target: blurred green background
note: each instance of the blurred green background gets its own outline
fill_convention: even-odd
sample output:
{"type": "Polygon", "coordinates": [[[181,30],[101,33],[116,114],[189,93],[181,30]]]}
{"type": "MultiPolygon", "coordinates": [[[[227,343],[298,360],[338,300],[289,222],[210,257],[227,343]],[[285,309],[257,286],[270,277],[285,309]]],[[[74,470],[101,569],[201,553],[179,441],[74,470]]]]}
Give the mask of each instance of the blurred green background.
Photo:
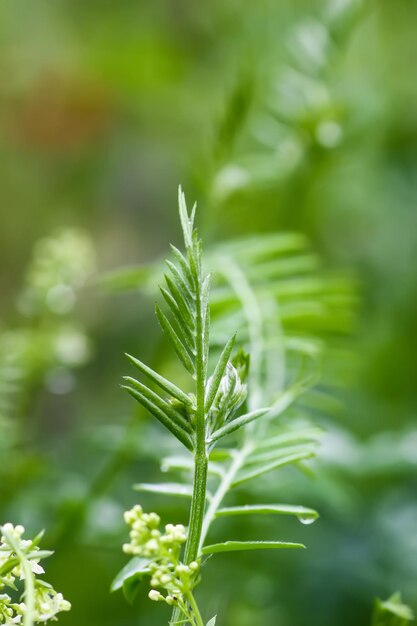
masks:
{"type": "MultiPolygon", "coordinates": [[[[417,388],[415,376],[417,285],[417,4],[411,0],[352,1],[263,0],[155,1],[5,0],[0,5],[0,218],[0,520],[23,524],[31,531],[47,528],[46,542],[57,551],[48,564],[48,577],[74,606],[59,622],[81,626],[166,623],[169,613],[140,594],[133,607],[109,590],[111,580],[126,560],[119,548],[127,536],[121,514],[137,500],[131,483],[159,477],[159,450],[170,450],[161,431],[117,387],[127,368],[122,355],[127,350],[156,365],[166,358],[152,310],[154,302],[138,292],[116,293],[102,287],[102,275],[121,266],[138,265],[156,259],[179,240],[176,200],[177,184],[181,181],[190,201],[198,199],[200,232],[207,244],[245,234],[292,230],[307,234],[325,269],[340,273],[354,282],[358,303],[332,403],[314,417],[328,429],[312,478],[284,472],[273,480],[280,499],[295,493],[300,503],[320,509],[321,519],[309,528],[280,521],[278,531],[282,537],[304,541],[309,549],[302,554],[220,557],[208,567],[200,599],[209,616],[219,611],[219,626],[368,625],[373,599],[399,589],[409,604],[417,607],[417,388]]],[[[179,522],[187,519],[184,504],[147,496],[144,504],[179,522]]],[[[277,535],[272,523],[263,519],[260,528],[265,537],[277,535]]],[[[248,520],[238,531],[247,534],[258,520],[248,520]]]]}

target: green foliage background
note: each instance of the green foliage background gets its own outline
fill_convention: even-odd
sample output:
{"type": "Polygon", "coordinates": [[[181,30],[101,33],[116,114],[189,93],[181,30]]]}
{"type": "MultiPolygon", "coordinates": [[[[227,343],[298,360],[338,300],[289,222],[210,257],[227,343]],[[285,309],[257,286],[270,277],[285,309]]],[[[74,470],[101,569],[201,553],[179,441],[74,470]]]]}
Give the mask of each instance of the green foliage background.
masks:
{"type": "MultiPolygon", "coordinates": [[[[333,625],[369,624],[373,599],[400,589],[407,604],[417,606],[416,477],[417,451],[415,360],[417,342],[415,333],[417,242],[417,78],[415,69],[417,8],[413,1],[338,2],[213,0],[204,3],[157,1],[6,0],[0,4],[0,64],[3,78],[0,93],[0,288],[2,293],[0,315],[0,520],[23,524],[33,533],[46,526],[48,543],[58,552],[48,565],[48,577],[71,601],[74,609],[59,622],[81,626],[164,623],[163,610],[140,595],[132,608],[107,589],[125,560],[119,548],[126,535],[121,513],[137,500],[130,484],[159,478],[158,459],[170,446],[145,413],[137,410],[116,386],[127,369],[121,353],[126,350],[157,366],[169,367],[148,297],[103,285],[102,275],[121,266],[146,263],[166,254],[168,241],[180,242],[175,196],[179,181],[199,204],[199,228],[207,246],[238,235],[293,230],[306,234],[322,260],[323,271],[355,282],[354,312],[342,344],[330,349],[321,388],[310,411],[327,432],[312,478],[282,471],[265,488],[320,510],[321,520],[307,528],[279,519],[279,532],[289,540],[304,540],[310,550],[301,553],[221,557],[206,570],[202,601],[209,614],[220,613],[219,625],[333,625]],[[36,242],[50,236],[59,238],[54,249],[36,242]],[[49,289],[64,283],[68,289],[53,292],[49,289]]],[[[170,521],[186,521],[186,510],[179,502],[149,497],[145,501],[170,521]]],[[[247,518],[235,527],[236,535],[251,538],[255,522],[266,538],[275,538],[277,522],[247,518]]]]}

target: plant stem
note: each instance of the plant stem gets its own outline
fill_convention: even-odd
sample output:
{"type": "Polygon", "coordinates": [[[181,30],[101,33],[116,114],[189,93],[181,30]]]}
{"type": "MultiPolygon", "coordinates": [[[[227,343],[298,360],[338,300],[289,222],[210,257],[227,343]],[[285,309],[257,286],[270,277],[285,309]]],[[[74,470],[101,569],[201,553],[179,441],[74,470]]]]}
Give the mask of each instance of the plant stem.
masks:
{"type": "Polygon", "coordinates": [[[206,378],[206,366],[204,352],[204,315],[209,313],[202,311],[202,297],[199,276],[195,282],[196,286],[196,397],[196,445],[194,461],[194,473],[193,494],[190,515],[188,534],[185,550],[185,564],[198,559],[201,532],[205,509],[207,481],[208,461],[206,442],[205,388],[206,378]]]}
{"type": "Polygon", "coordinates": [[[205,450],[201,456],[196,452],[195,461],[194,480],[192,501],[190,515],[189,528],[184,559],[187,564],[197,559],[199,554],[200,539],[205,510],[207,476],[208,462],[205,450]]]}
{"type": "MultiPolygon", "coordinates": [[[[199,558],[200,540],[205,511],[207,484],[208,462],[206,439],[205,389],[206,383],[206,365],[204,351],[204,343],[205,323],[204,316],[209,314],[202,310],[202,296],[200,286],[200,277],[196,277],[195,283],[196,313],[196,405],[195,421],[196,425],[196,443],[194,459],[194,470],[193,491],[188,530],[187,540],[185,548],[184,560],[187,564],[199,558]]],[[[178,621],[179,613],[178,609],[174,609],[172,616],[172,622],[178,621]]],[[[200,616],[199,624],[203,624],[200,616]]],[[[196,603],[193,597],[192,601],[196,603]]]]}
{"type": "Polygon", "coordinates": [[[193,595],[191,591],[187,594],[187,595],[191,608],[192,608],[196,624],[196,626],[204,626],[204,623],[200,612],[197,604],[193,595]]]}
{"type": "Polygon", "coordinates": [[[241,467],[247,455],[251,452],[252,448],[251,444],[246,444],[241,450],[237,452],[228,470],[221,481],[211,501],[204,518],[200,540],[200,549],[202,548],[211,524],[224,497],[227,493],[237,473],[241,467]]]}
{"type": "Polygon", "coordinates": [[[10,546],[12,547],[16,555],[19,559],[25,578],[25,596],[24,594],[26,609],[23,624],[25,626],[33,626],[34,622],[35,598],[34,576],[29,561],[24,553],[20,548],[17,542],[11,534],[2,529],[2,532],[10,546]]]}

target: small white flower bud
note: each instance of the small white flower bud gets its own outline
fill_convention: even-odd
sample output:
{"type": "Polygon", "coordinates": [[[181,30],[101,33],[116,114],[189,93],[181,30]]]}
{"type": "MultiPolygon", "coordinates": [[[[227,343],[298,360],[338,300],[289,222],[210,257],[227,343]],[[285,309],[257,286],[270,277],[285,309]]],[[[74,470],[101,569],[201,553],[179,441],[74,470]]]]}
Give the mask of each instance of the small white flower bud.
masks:
{"type": "Polygon", "coordinates": [[[3,526],[4,531],[6,531],[8,533],[12,533],[14,530],[14,528],[12,524],[10,523],[5,523],[3,526]]]}
{"type": "Polygon", "coordinates": [[[148,597],[153,601],[159,601],[164,598],[163,597],[162,594],[158,591],[154,589],[153,589],[149,591],[148,597]]]}
{"type": "Polygon", "coordinates": [[[171,576],[167,574],[163,574],[160,579],[160,580],[163,585],[167,585],[171,580],[171,576]]]}
{"type": "Polygon", "coordinates": [[[158,544],[158,542],[154,539],[152,539],[148,541],[145,546],[148,551],[153,552],[157,552],[159,547],[158,544]]]}

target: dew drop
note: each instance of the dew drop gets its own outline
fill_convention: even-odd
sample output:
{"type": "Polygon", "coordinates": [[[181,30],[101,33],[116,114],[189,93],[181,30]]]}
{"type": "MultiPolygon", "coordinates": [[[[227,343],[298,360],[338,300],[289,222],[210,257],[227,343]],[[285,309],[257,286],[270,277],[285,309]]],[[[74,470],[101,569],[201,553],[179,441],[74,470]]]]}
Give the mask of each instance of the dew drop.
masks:
{"type": "Polygon", "coordinates": [[[316,516],[309,514],[302,514],[297,516],[299,521],[303,524],[305,525],[309,525],[315,522],[316,518],[316,516]]]}

